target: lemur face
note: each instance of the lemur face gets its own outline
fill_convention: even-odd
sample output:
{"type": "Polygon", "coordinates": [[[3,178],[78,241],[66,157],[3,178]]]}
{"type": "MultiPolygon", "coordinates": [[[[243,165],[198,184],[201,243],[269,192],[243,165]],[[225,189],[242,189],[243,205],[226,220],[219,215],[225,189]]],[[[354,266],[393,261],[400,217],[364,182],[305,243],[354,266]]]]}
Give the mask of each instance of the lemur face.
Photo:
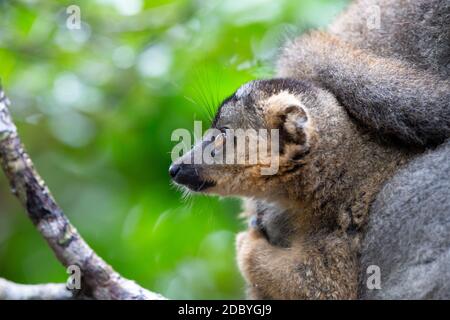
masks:
{"type": "Polygon", "coordinates": [[[304,156],[310,151],[313,132],[312,121],[305,106],[300,100],[301,96],[312,89],[308,83],[288,79],[253,81],[243,85],[230,97],[224,100],[216,115],[209,133],[187,153],[173,163],[168,171],[174,182],[196,192],[210,193],[224,196],[233,195],[251,197],[266,197],[275,196],[283,190],[282,186],[303,164],[304,156]]]}

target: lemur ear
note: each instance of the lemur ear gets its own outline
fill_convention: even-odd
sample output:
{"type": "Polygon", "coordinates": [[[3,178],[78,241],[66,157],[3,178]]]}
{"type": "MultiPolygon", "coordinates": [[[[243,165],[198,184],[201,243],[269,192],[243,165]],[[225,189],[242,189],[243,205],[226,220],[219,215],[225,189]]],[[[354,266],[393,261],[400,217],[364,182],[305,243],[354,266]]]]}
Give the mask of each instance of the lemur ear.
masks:
{"type": "Polygon", "coordinates": [[[289,158],[296,160],[300,158],[309,151],[311,131],[312,131],[311,119],[309,119],[305,106],[301,102],[296,99],[288,99],[284,98],[273,102],[269,105],[268,118],[268,123],[271,128],[275,129],[279,129],[280,145],[280,151],[289,158]]]}
{"type": "Polygon", "coordinates": [[[271,128],[280,130],[280,138],[283,142],[299,144],[303,144],[306,143],[309,123],[309,119],[304,106],[298,101],[288,101],[289,103],[284,105],[279,102],[269,106],[267,122],[271,128]]]}
{"type": "Polygon", "coordinates": [[[299,104],[291,104],[284,109],[281,115],[282,124],[280,128],[287,139],[297,144],[305,144],[307,141],[307,136],[306,132],[308,124],[308,117],[306,112],[304,108],[299,104]]]}

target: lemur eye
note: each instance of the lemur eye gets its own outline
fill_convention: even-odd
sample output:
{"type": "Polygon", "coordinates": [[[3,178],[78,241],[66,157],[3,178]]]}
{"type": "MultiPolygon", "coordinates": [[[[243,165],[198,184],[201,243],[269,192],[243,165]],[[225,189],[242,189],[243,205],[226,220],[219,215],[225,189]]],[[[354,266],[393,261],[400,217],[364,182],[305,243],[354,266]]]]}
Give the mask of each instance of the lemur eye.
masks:
{"type": "Polygon", "coordinates": [[[221,133],[226,135],[226,130],[230,129],[227,127],[222,127],[221,129],[220,127],[220,131],[223,132],[221,133]]]}

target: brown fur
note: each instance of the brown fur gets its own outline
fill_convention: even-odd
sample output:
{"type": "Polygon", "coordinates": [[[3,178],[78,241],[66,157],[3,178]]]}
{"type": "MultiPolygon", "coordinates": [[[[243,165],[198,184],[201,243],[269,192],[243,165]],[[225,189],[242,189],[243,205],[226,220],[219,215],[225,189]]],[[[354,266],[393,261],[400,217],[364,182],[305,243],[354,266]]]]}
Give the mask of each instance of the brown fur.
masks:
{"type": "Polygon", "coordinates": [[[246,232],[240,233],[237,238],[238,262],[240,268],[250,285],[248,291],[249,298],[256,299],[329,299],[356,298],[357,273],[355,273],[357,262],[349,241],[346,236],[338,232],[325,234],[318,234],[296,239],[289,248],[284,248],[273,246],[254,228],[246,232]]]}
{"type": "MultiPolygon", "coordinates": [[[[281,209],[291,231],[286,248],[271,245],[261,232],[254,228],[240,235],[238,241],[238,263],[249,284],[249,297],[256,298],[292,299],[297,298],[328,298],[351,299],[356,297],[359,240],[372,201],[384,182],[414,153],[377,141],[370,133],[361,131],[331,94],[310,84],[288,79],[253,81],[245,85],[220,108],[214,123],[215,128],[226,128],[280,129],[281,149],[279,160],[279,170],[276,175],[265,176],[260,173],[263,162],[252,165],[193,165],[200,179],[214,182],[212,186],[201,191],[225,196],[236,195],[248,198],[250,202],[260,199],[272,204],[281,209]]],[[[192,156],[189,152],[177,161],[181,163],[192,156]]],[[[257,214],[254,209],[246,212],[247,217],[257,214]]],[[[225,144],[233,142],[227,136],[225,144]]]]}
{"type": "MultiPolygon", "coordinates": [[[[249,297],[260,299],[264,298],[281,299],[356,299],[359,242],[368,214],[370,205],[382,185],[413,153],[375,141],[372,135],[361,131],[350,120],[345,112],[328,93],[319,90],[316,99],[322,102],[317,107],[311,104],[312,97],[303,97],[309,115],[314,121],[308,129],[310,149],[309,153],[300,160],[302,167],[294,172],[285,172],[279,177],[275,178],[277,185],[271,188],[278,190],[277,195],[268,198],[270,202],[275,202],[289,216],[286,220],[291,230],[291,239],[286,249],[271,245],[263,235],[254,229],[239,235],[237,241],[238,261],[240,268],[249,284],[249,297]]],[[[247,177],[250,185],[259,185],[262,176],[257,175],[252,177],[247,177]]],[[[245,215],[251,217],[258,214],[254,205],[249,204],[245,215]]],[[[281,106],[277,105],[266,111],[270,115],[281,106]]]]}

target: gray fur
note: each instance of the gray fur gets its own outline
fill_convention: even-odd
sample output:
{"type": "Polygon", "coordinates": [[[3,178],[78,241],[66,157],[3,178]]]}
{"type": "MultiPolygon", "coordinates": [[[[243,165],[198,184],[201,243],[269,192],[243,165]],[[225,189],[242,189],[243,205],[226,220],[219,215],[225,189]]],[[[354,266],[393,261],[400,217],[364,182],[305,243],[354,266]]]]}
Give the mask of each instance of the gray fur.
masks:
{"type": "Polygon", "coordinates": [[[450,299],[450,140],[435,150],[431,150],[421,157],[413,161],[398,172],[394,178],[390,180],[380,192],[372,207],[368,228],[362,250],[360,282],[360,297],[364,299],[450,299]],[[381,270],[381,290],[369,290],[366,286],[367,277],[366,270],[369,265],[378,265],[381,270]]]}
{"type": "Polygon", "coordinates": [[[279,76],[313,80],[332,92],[355,119],[373,131],[407,144],[420,145],[438,145],[450,136],[450,0],[361,0],[355,2],[330,28],[328,33],[314,33],[300,37],[286,46],[278,64],[279,76]],[[370,10],[375,6],[380,7],[380,28],[370,29],[367,20],[370,10]]]}
{"type": "Polygon", "coordinates": [[[379,56],[390,59],[394,58],[409,62],[419,68],[439,75],[444,79],[450,77],[450,0],[357,0],[329,27],[330,33],[336,35],[342,39],[360,49],[371,51],[379,56]],[[374,15],[379,13],[379,26],[374,25],[374,15]]]}
{"type": "MultiPolygon", "coordinates": [[[[325,86],[334,93],[351,114],[361,123],[383,134],[391,135],[408,144],[430,145],[439,143],[450,137],[450,0],[361,0],[356,2],[330,27],[330,31],[353,46],[364,51],[356,56],[351,66],[341,65],[324,71],[323,77],[325,86]],[[380,29],[368,30],[363,9],[377,4],[380,9],[380,29]],[[364,57],[370,57],[374,61],[381,62],[380,70],[364,62],[364,57]]],[[[373,204],[361,258],[361,272],[360,297],[368,299],[450,299],[450,140],[444,145],[423,155],[411,163],[386,184],[373,204]],[[366,267],[372,264],[381,266],[382,290],[368,290],[366,286],[366,267]]]]}

